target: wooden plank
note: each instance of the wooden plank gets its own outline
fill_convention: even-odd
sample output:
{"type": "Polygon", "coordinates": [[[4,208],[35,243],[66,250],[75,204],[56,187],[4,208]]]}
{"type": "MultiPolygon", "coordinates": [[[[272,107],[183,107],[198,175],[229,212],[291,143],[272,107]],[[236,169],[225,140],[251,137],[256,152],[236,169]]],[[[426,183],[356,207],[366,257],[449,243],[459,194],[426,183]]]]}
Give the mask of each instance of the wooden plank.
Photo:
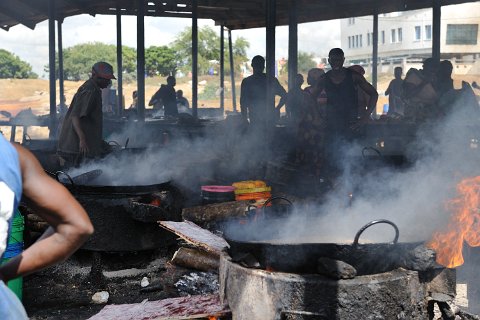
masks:
{"type": "Polygon", "coordinates": [[[221,304],[219,295],[198,295],[185,297],[167,299],[155,301],[145,301],[141,303],[133,304],[111,305],[107,305],[98,313],[88,320],[132,320],[145,319],[168,320],[193,319],[207,318],[211,316],[219,317],[231,315],[228,307],[221,304]]]}
{"type": "Polygon", "coordinates": [[[160,226],[174,233],[193,245],[200,247],[209,252],[219,255],[221,251],[229,246],[227,242],[221,237],[215,235],[209,231],[200,227],[192,222],[188,221],[181,222],[167,221],[159,221],[160,226]]]}

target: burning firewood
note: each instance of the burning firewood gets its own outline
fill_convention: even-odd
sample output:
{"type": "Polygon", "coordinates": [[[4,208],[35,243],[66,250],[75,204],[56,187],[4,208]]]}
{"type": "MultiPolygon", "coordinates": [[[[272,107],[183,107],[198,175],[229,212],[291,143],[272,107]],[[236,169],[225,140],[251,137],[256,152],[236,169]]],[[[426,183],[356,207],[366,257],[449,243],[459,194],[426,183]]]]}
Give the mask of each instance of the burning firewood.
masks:
{"type": "Polygon", "coordinates": [[[205,271],[213,271],[218,270],[219,266],[219,256],[202,250],[181,247],[180,249],[176,251],[171,261],[172,263],[183,267],[205,271]]]}
{"type": "Polygon", "coordinates": [[[183,209],[182,214],[183,219],[194,222],[200,224],[207,223],[213,221],[224,220],[229,218],[234,217],[244,216],[248,206],[253,201],[235,201],[218,203],[201,206],[192,207],[183,209]]]}

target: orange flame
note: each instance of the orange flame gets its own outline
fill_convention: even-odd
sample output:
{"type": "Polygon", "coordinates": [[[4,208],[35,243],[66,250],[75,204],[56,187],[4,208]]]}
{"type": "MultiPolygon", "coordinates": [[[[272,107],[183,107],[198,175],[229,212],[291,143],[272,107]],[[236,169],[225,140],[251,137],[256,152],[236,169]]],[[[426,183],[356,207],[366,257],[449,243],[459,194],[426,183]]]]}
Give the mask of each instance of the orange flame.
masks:
{"type": "Polygon", "coordinates": [[[153,200],[148,204],[155,206],[160,206],[161,204],[161,200],[157,198],[153,198],[153,200]]]}
{"type": "Polygon", "coordinates": [[[453,268],[462,265],[464,261],[462,254],[464,240],[469,245],[473,247],[480,246],[480,176],[475,177],[462,180],[457,186],[458,197],[448,202],[446,207],[453,212],[446,232],[436,232],[427,244],[428,247],[436,251],[437,256],[436,260],[439,264],[449,268],[453,268]]]}
{"type": "Polygon", "coordinates": [[[208,319],[211,320],[217,320],[217,317],[215,316],[209,316],[208,319]]]}

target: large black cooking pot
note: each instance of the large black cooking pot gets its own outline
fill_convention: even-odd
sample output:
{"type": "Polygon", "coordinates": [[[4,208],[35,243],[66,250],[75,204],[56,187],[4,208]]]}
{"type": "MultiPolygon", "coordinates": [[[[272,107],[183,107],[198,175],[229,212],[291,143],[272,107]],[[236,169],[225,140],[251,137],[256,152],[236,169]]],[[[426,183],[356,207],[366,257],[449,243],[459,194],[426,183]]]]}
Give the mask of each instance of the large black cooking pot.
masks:
{"type": "MultiPolygon", "coordinates": [[[[324,257],[343,261],[355,267],[358,275],[373,274],[390,271],[399,267],[408,267],[412,258],[412,251],[422,243],[398,243],[399,233],[398,227],[393,222],[386,220],[376,220],[367,224],[359,230],[351,244],[329,243],[303,243],[283,242],[262,238],[262,232],[257,232],[248,238],[242,238],[239,231],[231,232],[229,228],[225,229],[224,237],[231,247],[227,250],[234,261],[242,262],[248,255],[252,255],[258,262],[261,268],[272,269],[276,271],[299,273],[316,273],[318,258],[324,257]],[[395,230],[394,240],[390,243],[371,243],[363,244],[359,243],[360,236],[368,227],[380,223],[390,224],[395,230]]],[[[238,228],[249,228],[248,225],[244,226],[239,225],[238,228]]],[[[268,228],[268,224],[263,227],[268,228]]]]}
{"type": "Polygon", "coordinates": [[[75,184],[75,178],[70,178],[66,181],[62,178],[63,183],[86,210],[94,227],[95,232],[83,246],[83,249],[95,251],[108,251],[115,252],[148,250],[166,246],[168,241],[172,238],[171,234],[158,226],[154,221],[159,220],[178,220],[180,216],[180,211],[172,206],[171,211],[166,212],[163,208],[141,203],[139,201],[155,193],[168,191],[174,193],[179,192],[168,182],[152,185],[120,186],[88,185],[75,184]],[[145,212],[139,217],[139,206],[143,207],[145,212]]]}

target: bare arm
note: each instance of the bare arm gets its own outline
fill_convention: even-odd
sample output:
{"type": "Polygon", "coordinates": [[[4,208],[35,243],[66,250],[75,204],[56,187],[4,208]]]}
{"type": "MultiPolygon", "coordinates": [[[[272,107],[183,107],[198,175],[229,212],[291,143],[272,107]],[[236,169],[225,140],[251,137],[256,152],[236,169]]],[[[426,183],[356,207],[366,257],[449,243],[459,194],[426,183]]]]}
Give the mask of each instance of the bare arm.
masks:
{"type": "Polygon", "coordinates": [[[79,149],[80,153],[84,155],[88,153],[89,149],[86,141],[85,134],[82,128],[81,129],[80,119],[78,116],[72,115],[72,124],[75,131],[79,138],[79,149]]]}
{"type": "Polygon", "coordinates": [[[0,278],[5,281],[34,272],[66,259],[85,242],[93,232],[93,227],[86,212],[68,191],[60,184],[45,174],[40,164],[30,152],[19,146],[15,145],[19,155],[22,174],[24,196],[31,202],[37,214],[47,221],[51,226],[39,240],[19,255],[0,267],[0,278]]]}
{"type": "Polygon", "coordinates": [[[353,73],[353,78],[356,84],[366,93],[367,93],[369,97],[367,105],[367,110],[366,115],[367,119],[362,119],[364,120],[368,120],[368,118],[375,108],[377,103],[378,97],[378,92],[362,75],[353,73]]]}

